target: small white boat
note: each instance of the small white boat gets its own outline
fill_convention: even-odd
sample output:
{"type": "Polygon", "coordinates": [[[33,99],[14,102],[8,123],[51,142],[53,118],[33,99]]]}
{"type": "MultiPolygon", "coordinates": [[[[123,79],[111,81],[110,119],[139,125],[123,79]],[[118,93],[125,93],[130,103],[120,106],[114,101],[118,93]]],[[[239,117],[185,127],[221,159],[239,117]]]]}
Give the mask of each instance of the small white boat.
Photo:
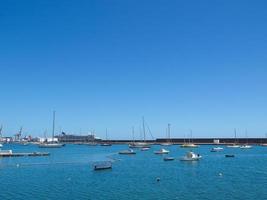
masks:
{"type": "Polygon", "coordinates": [[[0,148],[4,147],[3,146],[0,142],[0,148]]]}
{"type": "Polygon", "coordinates": [[[39,148],[59,148],[64,146],[64,144],[58,143],[41,143],[40,145],[39,143],[39,148]]]}
{"type": "Polygon", "coordinates": [[[164,157],[164,159],[162,160],[167,161],[172,161],[176,159],[173,157],[164,157]]]}
{"type": "Polygon", "coordinates": [[[215,152],[222,151],[224,149],[221,147],[215,147],[211,149],[211,152],[215,152]]]}
{"type": "Polygon", "coordinates": [[[251,149],[253,147],[250,145],[244,144],[246,145],[242,145],[241,144],[240,149],[251,149]]]}
{"type": "Polygon", "coordinates": [[[146,147],[144,147],[140,149],[142,150],[140,151],[147,151],[151,148],[146,147]]]}
{"type": "Polygon", "coordinates": [[[163,149],[161,149],[158,151],[154,151],[154,154],[167,154],[171,151],[161,148],[163,149]]]}
{"type": "Polygon", "coordinates": [[[189,151],[185,156],[180,159],[182,161],[197,161],[201,159],[203,157],[198,154],[193,153],[195,152],[189,151]]]}
{"type": "Polygon", "coordinates": [[[8,156],[13,154],[12,150],[0,150],[0,156],[8,156]]]}
{"type": "Polygon", "coordinates": [[[137,153],[135,152],[131,149],[127,149],[129,150],[123,150],[119,152],[119,154],[126,155],[132,155],[137,153]]]}
{"type": "Polygon", "coordinates": [[[111,143],[101,143],[100,146],[112,146],[111,143]]]}
{"type": "Polygon", "coordinates": [[[226,146],[229,148],[240,148],[240,145],[234,144],[226,146]]]}
{"type": "Polygon", "coordinates": [[[185,143],[179,146],[182,148],[198,148],[199,146],[195,144],[191,143],[185,143]]]}
{"type": "Polygon", "coordinates": [[[129,144],[129,148],[150,148],[150,145],[148,143],[142,142],[138,142],[134,143],[131,143],[129,144]]]}
{"type": "Polygon", "coordinates": [[[174,144],[170,143],[162,143],[159,145],[164,146],[170,146],[174,144]]]}

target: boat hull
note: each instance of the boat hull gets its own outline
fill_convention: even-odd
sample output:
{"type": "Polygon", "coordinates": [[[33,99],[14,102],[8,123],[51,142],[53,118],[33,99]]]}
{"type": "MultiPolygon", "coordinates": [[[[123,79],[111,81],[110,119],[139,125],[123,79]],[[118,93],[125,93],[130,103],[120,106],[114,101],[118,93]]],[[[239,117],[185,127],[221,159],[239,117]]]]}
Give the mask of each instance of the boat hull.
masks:
{"type": "Polygon", "coordinates": [[[172,161],[176,159],[173,157],[166,157],[162,160],[167,161],[172,161]]]}
{"type": "Polygon", "coordinates": [[[199,146],[198,145],[190,144],[184,144],[179,147],[184,148],[198,148],[199,146]]]}
{"type": "Polygon", "coordinates": [[[110,162],[98,162],[100,163],[95,163],[94,166],[94,170],[97,171],[103,170],[112,169],[112,163],[110,162]]]}
{"type": "Polygon", "coordinates": [[[111,144],[107,143],[102,143],[104,144],[100,144],[100,146],[113,146],[111,144]]]}
{"type": "Polygon", "coordinates": [[[39,144],[39,146],[37,147],[42,148],[60,148],[64,146],[64,144],[39,144]]]}
{"type": "Polygon", "coordinates": [[[236,156],[233,155],[225,155],[226,158],[232,158],[236,156]]]}

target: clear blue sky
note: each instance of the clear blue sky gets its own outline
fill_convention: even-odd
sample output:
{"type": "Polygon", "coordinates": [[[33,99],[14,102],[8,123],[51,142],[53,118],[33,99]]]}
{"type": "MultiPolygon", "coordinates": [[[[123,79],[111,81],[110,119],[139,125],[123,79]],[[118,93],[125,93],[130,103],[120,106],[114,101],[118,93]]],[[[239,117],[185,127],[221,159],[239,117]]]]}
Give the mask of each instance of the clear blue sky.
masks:
{"type": "Polygon", "coordinates": [[[131,138],[131,127],[134,125],[138,131],[143,114],[155,137],[164,137],[167,123],[172,123],[172,137],[182,137],[189,134],[189,129],[193,130],[193,137],[234,137],[233,129],[237,128],[238,137],[245,136],[245,128],[250,136],[264,136],[267,130],[267,1],[223,0],[197,1],[151,0],[106,0],[86,1],[63,0],[31,1],[12,0],[0,2],[0,92],[0,122],[4,127],[4,135],[14,134],[22,124],[26,134],[42,135],[46,128],[51,131],[53,109],[57,110],[57,132],[62,127],[63,131],[77,133],[86,132],[94,128],[98,136],[104,136],[106,126],[111,138],[131,138]]]}

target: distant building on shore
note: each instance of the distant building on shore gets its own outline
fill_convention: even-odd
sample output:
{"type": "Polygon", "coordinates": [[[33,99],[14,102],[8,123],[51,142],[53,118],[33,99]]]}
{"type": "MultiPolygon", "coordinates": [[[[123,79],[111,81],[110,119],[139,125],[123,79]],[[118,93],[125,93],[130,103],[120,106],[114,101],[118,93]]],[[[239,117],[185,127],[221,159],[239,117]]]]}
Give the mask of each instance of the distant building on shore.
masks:
{"type": "Polygon", "coordinates": [[[67,134],[64,132],[63,132],[59,135],[55,136],[55,138],[57,138],[60,143],[86,143],[95,142],[99,142],[102,140],[94,135],[95,134],[81,135],[67,134]]]}

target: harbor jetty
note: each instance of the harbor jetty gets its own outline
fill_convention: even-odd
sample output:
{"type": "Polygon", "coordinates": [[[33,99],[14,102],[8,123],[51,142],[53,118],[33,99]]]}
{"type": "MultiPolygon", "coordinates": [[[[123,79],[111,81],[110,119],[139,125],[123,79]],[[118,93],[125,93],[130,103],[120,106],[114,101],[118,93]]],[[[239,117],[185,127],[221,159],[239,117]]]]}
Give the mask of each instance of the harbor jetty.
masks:
{"type": "Polygon", "coordinates": [[[1,150],[0,153],[0,157],[17,157],[32,156],[49,156],[50,154],[51,153],[45,152],[38,152],[22,153],[15,153],[11,150],[1,150]]]}

